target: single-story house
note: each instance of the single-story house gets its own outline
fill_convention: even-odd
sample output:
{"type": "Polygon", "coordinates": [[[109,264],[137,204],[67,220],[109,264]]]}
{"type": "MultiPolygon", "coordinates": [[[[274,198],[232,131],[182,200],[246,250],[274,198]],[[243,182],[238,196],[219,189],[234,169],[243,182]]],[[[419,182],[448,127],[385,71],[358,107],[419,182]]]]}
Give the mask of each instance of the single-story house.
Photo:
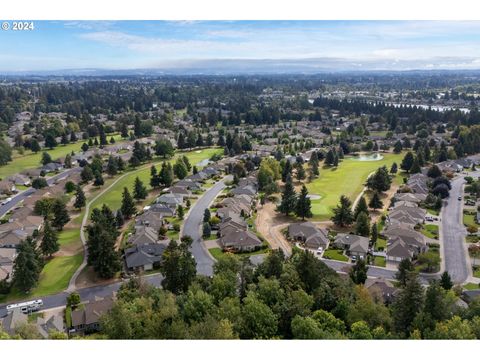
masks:
{"type": "Polygon", "coordinates": [[[101,316],[109,311],[113,307],[114,301],[113,297],[106,297],[106,298],[88,303],[84,304],[84,306],[78,308],[71,313],[71,328],[68,330],[72,333],[88,333],[98,331],[100,328],[100,324],[99,320],[101,316]]]}
{"type": "Polygon", "coordinates": [[[24,175],[20,174],[16,174],[7,178],[7,180],[15,184],[16,185],[28,186],[32,183],[31,182],[30,178],[24,175]]]}
{"type": "Polygon", "coordinates": [[[161,244],[150,244],[146,245],[137,245],[133,247],[129,248],[125,250],[125,259],[128,270],[135,271],[142,270],[144,271],[151,270],[159,265],[161,261],[163,253],[167,245],[161,244]]]}
{"type": "Polygon", "coordinates": [[[0,194],[8,195],[12,195],[12,194],[17,192],[17,190],[15,184],[11,182],[6,180],[2,180],[1,182],[0,180],[0,194]]]}
{"type": "Polygon", "coordinates": [[[258,249],[262,246],[262,242],[254,233],[247,230],[233,230],[223,234],[222,235],[219,240],[221,247],[225,249],[232,249],[236,251],[253,251],[258,249]]]}
{"type": "Polygon", "coordinates": [[[366,237],[361,236],[352,234],[339,233],[336,237],[334,244],[336,247],[347,250],[351,256],[363,257],[364,258],[366,257],[368,252],[370,239],[366,237]]]}
{"type": "Polygon", "coordinates": [[[302,223],[294,223],[289,225],[288,230],[289,237],[295,241],[299,241],[303,243],[305,247],[312,249],[317,249],[321,247],[325,249],[329,245],[328,233],[326,229],[320,229],[316,227],[313,223],[309,222],[302,223]]]}

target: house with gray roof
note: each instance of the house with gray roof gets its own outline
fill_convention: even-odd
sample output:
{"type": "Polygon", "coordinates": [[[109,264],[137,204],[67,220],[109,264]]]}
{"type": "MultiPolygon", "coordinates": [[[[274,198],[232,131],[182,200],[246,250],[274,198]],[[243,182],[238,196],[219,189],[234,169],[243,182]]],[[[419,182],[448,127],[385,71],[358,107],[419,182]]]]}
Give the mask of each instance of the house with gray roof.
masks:
{"type": "Polygon", "coordinates": [[[326,229],[320,229],[316,227],[313,223],[309,222],[304,222],[302,223],[293,223],[289,225],[288,230],[288,235],[292,240],[302,242],[306,248],[315,249],[315,250],[321,247],[324,249],[329,245],[328,233],[326,229]]]}
{"type": "Polygon", "coordinates": [[[369,249],[369,245],[370,239],[366,237],[361,236],[352,234],[338,233],[335,238],[334,245],[338,248],[346,250],[351,256],[363,257],[364,258],[366,257],[369,249]]]}
{"type": "Polygon", "coordinates": [[[231,249],[237,251],[254,251],[258,249],[262,246],[262,242],[254,233],[247,230],[243,230],[239,229],[233,230],[223,233],[219,240],[220,245],[224,249],[231,249]]]}
{"type": "Polygon", "coordinates": [[[159,266],[161,262],[162,256],[166,246],[165,244],[146,244],[142,245],[137,245],[133,247],[129,248],[125,250],[125,259],[127,268],[131,271],[147,271],[159,266]]]}

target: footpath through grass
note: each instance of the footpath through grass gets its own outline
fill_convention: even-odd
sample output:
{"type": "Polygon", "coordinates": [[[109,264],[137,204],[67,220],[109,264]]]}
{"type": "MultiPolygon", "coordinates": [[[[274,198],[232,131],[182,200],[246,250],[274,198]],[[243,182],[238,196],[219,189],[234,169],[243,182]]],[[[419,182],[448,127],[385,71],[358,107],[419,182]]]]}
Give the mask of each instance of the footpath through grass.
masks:
{"type": "Polygon", "coordinates": [[[345,195],[353,202],[363,189],[366,180],[369,174],[375,171],[376,169],[385,165],[389,169],[393,162],[400,163],[404,154],[383,154],[383,159],[375,161],[360,161],[352,157],[347,157],[341,162],[337,168],[321,168],[319,177],[307,185],[309,193],[313,195],[320,195],[320,199],[312,200],[312,211],[314,215],[313,220],[328,220],[332,215],[332,209],[337,205],[341,194],[345,195]]]}

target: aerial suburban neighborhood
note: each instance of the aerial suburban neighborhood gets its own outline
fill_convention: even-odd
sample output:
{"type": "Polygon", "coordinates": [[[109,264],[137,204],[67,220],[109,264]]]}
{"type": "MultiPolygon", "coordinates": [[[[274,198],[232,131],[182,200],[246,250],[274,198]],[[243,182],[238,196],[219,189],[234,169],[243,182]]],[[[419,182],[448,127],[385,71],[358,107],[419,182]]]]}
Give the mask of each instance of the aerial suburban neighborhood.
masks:
{"type": "Polygon", "coordinates": [[[480,74],[477,70],[369,72],[295,71],[204,72],[171,73],[97,70],[46,74],[0,72],[0,339],[480,339],[480,74]]]}

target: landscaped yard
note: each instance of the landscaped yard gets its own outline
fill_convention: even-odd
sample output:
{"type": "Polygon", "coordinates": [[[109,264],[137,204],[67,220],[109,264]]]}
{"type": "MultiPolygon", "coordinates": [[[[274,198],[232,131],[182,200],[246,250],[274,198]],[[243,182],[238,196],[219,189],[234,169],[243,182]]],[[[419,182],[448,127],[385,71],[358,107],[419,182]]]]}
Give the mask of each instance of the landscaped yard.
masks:
{"type": "Polygon", "coordinates": [[[323,257],[327,259],[331,259],[341,261],[346,262],[348,261],[348,257],[344,255],[343,254],[343,250],[335,249],[328,249],[324,251],[323,257]]]}
{"type": "Polygon", "coordinates": [[[465,226],[477,226],[476,222],[475,221],[475,217],[473,214],[469,214],[464,212],[463,217],[463,221],[465,226]]]}
{"type": "Polygon", "coordinates": [[[375,251],[385,251],[387,246],[387,240],[379,237],[376,242],[375,245],[375,251]]]}
{"type": "Polygon", "coordinates": [[[386,258],[381,256],[375,256],[374,259],[374,264],[375,266],[384,267],[386,266],[386,258]]]}
{"type": "Polygon", "coordinates": [[[472,283],[468,283],[464,285],[463,284],[463,288],[469,290],[479,290],[480,288],[479,284],[472,283]]]}
{"type": "Polygon", "coordinates": [[[420,232],[427,237],[433,239],[438,239],[439,229],[438,225],[430,224],[428,224],[423,226],[422,227],[420,231],[420,232]]]}
{"type": "Polygon", "coordinates": [[[347,196],[353,202],[358,195],[364,188],[364,184],[369,174],[373,172],[378,168],[385,165],[389,168],[394,161],[399,165],[404,154],[381,154],[385,157],[378,161],[360,161],[351,157],[347,157],[339,164],[338,168],[332,168],[320,169],[320,176],[312,182],[306,185],[311,195],[319,195],[320,199],[312,200],[312,211],[314,215],[314,220],[326,220],[330,218],[332,214],[332,210],[338,203],[339,199],[342,194],[347,196]]]}

